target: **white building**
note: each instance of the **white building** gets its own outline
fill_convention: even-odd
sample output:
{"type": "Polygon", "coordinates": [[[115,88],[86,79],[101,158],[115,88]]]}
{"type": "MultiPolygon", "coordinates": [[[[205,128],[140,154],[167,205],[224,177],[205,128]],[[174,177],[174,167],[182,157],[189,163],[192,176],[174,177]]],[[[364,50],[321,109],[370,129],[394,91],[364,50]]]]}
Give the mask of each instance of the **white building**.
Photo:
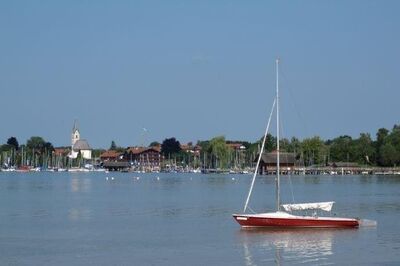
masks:
{"type": "Polygon", "coordinates": [[[80,139],[80,133],[77,124],[75,120],[74,125],[72,130],[71,139],[71,151],[69,155],[68,154],[69,158],[75,159],[78,157],[79,151],[83,159],[91,159],[92,157],[92,150],[88,143],[86,139],[80,139]]]}

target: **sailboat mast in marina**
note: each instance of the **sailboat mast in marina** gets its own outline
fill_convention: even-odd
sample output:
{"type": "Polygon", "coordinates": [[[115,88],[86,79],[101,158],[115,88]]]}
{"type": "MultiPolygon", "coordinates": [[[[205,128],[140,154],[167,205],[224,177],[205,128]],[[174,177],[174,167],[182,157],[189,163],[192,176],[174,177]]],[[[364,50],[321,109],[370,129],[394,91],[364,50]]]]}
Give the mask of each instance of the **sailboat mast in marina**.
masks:
{"type": "MultiPolygon", "coordinates": [[[[277,149],[276,147],[277,153],[277,167],[276,176],[277,174],[276,181],[276,197],[277,211],[280,211],[280,133],[279,112],[279,59],[276,59],[276,122],[277,142],[277,149]]],[[[262,154],[262,150],[260,154],[262,154]]]]}
{"type": "Polygon", "coordinates": [[[256,166],[251,183],[249,192],[246,199],[243,214],[233,214],[234,219],[243,227],[299,228],[297,227],[316,228],[347,228],[358,227],[360,220],[353,218],[345,218],[326,216],[317,216],[316,210],[330,212],[334,202],[319,202],[313,203],[287,204],[281,205],[280,188],[280,138],[279,95],[279,59],[276,59],[276,95],[272,105],[272,109],[268,121],[256,166]],[[264,149],[267,136],[274,108],[276,108],[276,129],[277,135],[276,158],[276,212],[256,213],[245,213],[249,208],[248,206],[264,149]],[[311,210],[315,211],[313,216],[294,214],[294,212],[311,210]]]}

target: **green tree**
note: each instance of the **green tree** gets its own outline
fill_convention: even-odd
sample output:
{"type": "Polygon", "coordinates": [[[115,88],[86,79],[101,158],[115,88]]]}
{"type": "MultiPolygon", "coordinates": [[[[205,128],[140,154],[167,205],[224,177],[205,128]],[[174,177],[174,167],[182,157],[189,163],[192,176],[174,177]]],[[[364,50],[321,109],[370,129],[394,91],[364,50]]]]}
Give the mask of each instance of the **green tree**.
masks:
{"type": "Polygon", "coordinates": [[[212,156],[212,163],[213,167],[218,168],[225,168],[228,166],[229,160],[229,154],[230,150],[229,146],[226,145],[225,137],[223,136],[217,136],[210,140],[209,146],[208,148],[212,156]]]}
{"type": "Polygon", "coordinates": [[[390,135],[389,134],[389,139],[391,143],[392,143],[396,150],[400,152],[400,125],[394,125],[394,126],[390,135]]]}
{"type": "Polygon", "coordinates": [[[362,164],[370,164],[374,162],[375,154],[376,154],[374,144],[369,133],[361,133],[359,138],[355,140],[354,141],[354,160],[362,164]]]}
{"type": "Polygon", "coordinates": [[[15,150],[18,150],[19,148],[19,144],[16,138],[15,137],[11,137],[7,140],[7,144],[13,146],[15,150]]]}
{"type": "MultiPolygon", "coordinates": [[[[276,146],[277,141],[276,137],[275,137],[268,133],[266,138],[265,145],[264,149],[269,152],[276,150],[276,148],[277,144],[276,146]]],[[[262,137],[260,143],[262,143],[263,138],[262,137]]]]}
{"type": "Polygon", "coordinates": [[[346,135],[333,139],[330,145],[330,156],[332,161],[337,162],[344,162],[351,161],[354,157],[353,141],[351,137],[346,135]]]}
{"type": "Polygon", "coordinates": [[[109,150],[116,150],[117,148],[117,146],[114,140],[112,140],[109,150]]]}
{"type": "Polygon", "coordinates": [[[156,141],[152,141],[154,142],[151,142],[149,146],[152,147],[156,147],[162,145],[158,142],[156,141]]]}
{"type": "Polygon", "coordinates": [[[44,151],[51,153],[53,150],[54,152],[54,148],[52,144],[53,143],[47,142],[45,142],[44,145],[44,151]]]}
{"type": "Polygon", "coordinates": [[[400,160],[399,155],[399,154],[396,150],[396,149],[390,142],[383,144],[380,149],[381,159],[381,164],[384,166],[395,166],[398,161],[400,160]]]}
{"type": "Polygon", "coordinates": [[[168,138],[164,140],[161,146],[161,153],[165,156],[177,155],[181,150],[180,143],[174,137],[172,138],[168,138]]]}
{"type": "Polygon", "coordinates": [[[389,130],[388,130],[385,128],[380,128],[376,134],[376,141],[375,145],[376,155],[376,163],[381,166],[385,165],[384,164],[384,160],[382,156],[382,147],[384,144],[389,134],[389,130]]]}
{"type": "MultiPolygon", "coordinates": [[[[400,164],[400,125],[395,125],[390,133],[391,134],[384,134],[383,145],[380,146],[379,153],[379,161],[380,165],[385,166],[395,166],[400,164]]],[[[386,133],[388,132],[384,132],[382,133],[386,133]]]]}
{"type": "Polygon", "coordinates": [[[288,139],[284,138],[280,140],[280,150],[283,151],[288,152],[292,150],[290,141],[288,139]]]}
{"type": "Polygon", "coordinates": [[[304,152],[304,156],[305,162],[307,165],[320,164],[325,164],[327,157],[327,148],[321,138],[317,136],[313,136],[315,137],[304,139],[301,145],[302,147],[302,151],[304,152]]]}
{"type": "Polygon", "coordinates": [[[28,149],[37,151],[41,151],[41,153],[44,149],[46,141],[41,137],[37,136],[33,136],[28,140],[26,145],[28,149]]]}
{"type": "Polygon", "coordinates": [[[0,145],[0,152],[7,152],[11,151],[14,147],[14,146],[7,144],[2,144],[4,145],[0,145]]]}
{"type": "Polygon", "coordinates": [[[378,129],[378,131],[376,135],[377,139],[377,148],[380,148],[381,145],[383,145],[385,140],[389,133],[389,132],[390,131],[385,128],[382,128],[378,129]]]}
{"type": "Polygon", "coordinates": [[[297,160],[300,159],[302,151],[301,144],[300,140],[295,137],[292,137],[290,142],[290,146],[289,147],[288,152],[292,152],[296,154],[295,155],[297,160]]]}

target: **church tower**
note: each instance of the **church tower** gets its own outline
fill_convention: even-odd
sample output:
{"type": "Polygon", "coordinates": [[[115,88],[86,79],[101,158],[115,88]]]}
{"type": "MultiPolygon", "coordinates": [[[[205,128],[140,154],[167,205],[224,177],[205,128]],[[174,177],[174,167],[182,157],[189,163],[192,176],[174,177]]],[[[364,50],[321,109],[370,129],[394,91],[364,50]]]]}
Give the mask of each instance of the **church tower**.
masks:
{"type": "Polygon", "coordinates": [[[76,121],[75,119],[74,124],[72,131],[71,138],[71,143],[72,147],[73,147],[75,143],[79,140],[80,140],[80,133],[78,128],[77,119],[76,121]]]}

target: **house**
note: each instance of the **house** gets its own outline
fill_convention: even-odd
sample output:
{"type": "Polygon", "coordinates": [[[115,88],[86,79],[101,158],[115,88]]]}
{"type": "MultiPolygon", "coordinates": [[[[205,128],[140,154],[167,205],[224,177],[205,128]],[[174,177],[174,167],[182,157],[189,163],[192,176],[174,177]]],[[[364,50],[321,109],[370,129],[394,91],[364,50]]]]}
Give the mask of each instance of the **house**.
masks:
{"type": "Polygon", "coordinates": [[[190,142],[186,144],[181,144],[180,147],[183,152],[190,153],[194,156],[196,157],[200,156],[201,148],[199,145],[192,146],[194,145],[190,142]]]}
{"type": "Polygon", "coordinates": [[[143,167],[148,167],[152,168],[156,167],[159,168],[162,160],[161,151],[159,147],[128,147],[124,155],[124,159],[127,161],[131,162],[133,165],[143,167]]]}
{"type": "Polygon", "coordinates": [[[54,148],[53,152],[52,152],[54,156],[58,157],[62,157],[68,155],[70,151],[70,148],[58,147],[60,148],[54,148]]]}
{"type": "Polygon", "coordinates": [[[245,151],[246,151],[246,147],[241,143],[235,142],[231,142],[226,144],[233,152],[234,166],[233,164],[234,169],[241,169],[245,167],[246,156],[245,151]]]}
{"type": "Polygon", "coordinates": [[[246,147],[241,143],[227,143],[226,145],[235,151],[241,150],[239,151],[246,150],[246,147]]]}
{"type": "MultiPolygon", "coordinates": [[[[259,167],[259,173],[263,174],[271,172],[276,171],[277,167],[277,151],[266,153],[265,151],[262,155],[259,167]]],[[[279,166],[280,164],[281,171],[288,171],[293,170],[294,167],[296,162],[295,153],[281,152],[280,153],[280,161],[279,166]]]]}
{"type": "Polygon", "coordinates": [[[123,152],[119,152],[114,150],[107,150],[100,155],[100,159],[102,162],[107,161],[115,161],[122,160],[124,156],[124,154],[123,152]]]}
{"type": "Polygon", "coordinates": [[[106,161],[104,162],[103,163],[103,168],[104,168],[111,171],[124,171],[129,169],[130,167],[130,166],[129,162],[125,161],[106,161]]]}
{"type": "Polygon", "coordinates": [[[180,147],[183,152],[191,152],[193,151],[193,147],[192,143],[187,143],[189,144],[180,144],[180,147]]]}

